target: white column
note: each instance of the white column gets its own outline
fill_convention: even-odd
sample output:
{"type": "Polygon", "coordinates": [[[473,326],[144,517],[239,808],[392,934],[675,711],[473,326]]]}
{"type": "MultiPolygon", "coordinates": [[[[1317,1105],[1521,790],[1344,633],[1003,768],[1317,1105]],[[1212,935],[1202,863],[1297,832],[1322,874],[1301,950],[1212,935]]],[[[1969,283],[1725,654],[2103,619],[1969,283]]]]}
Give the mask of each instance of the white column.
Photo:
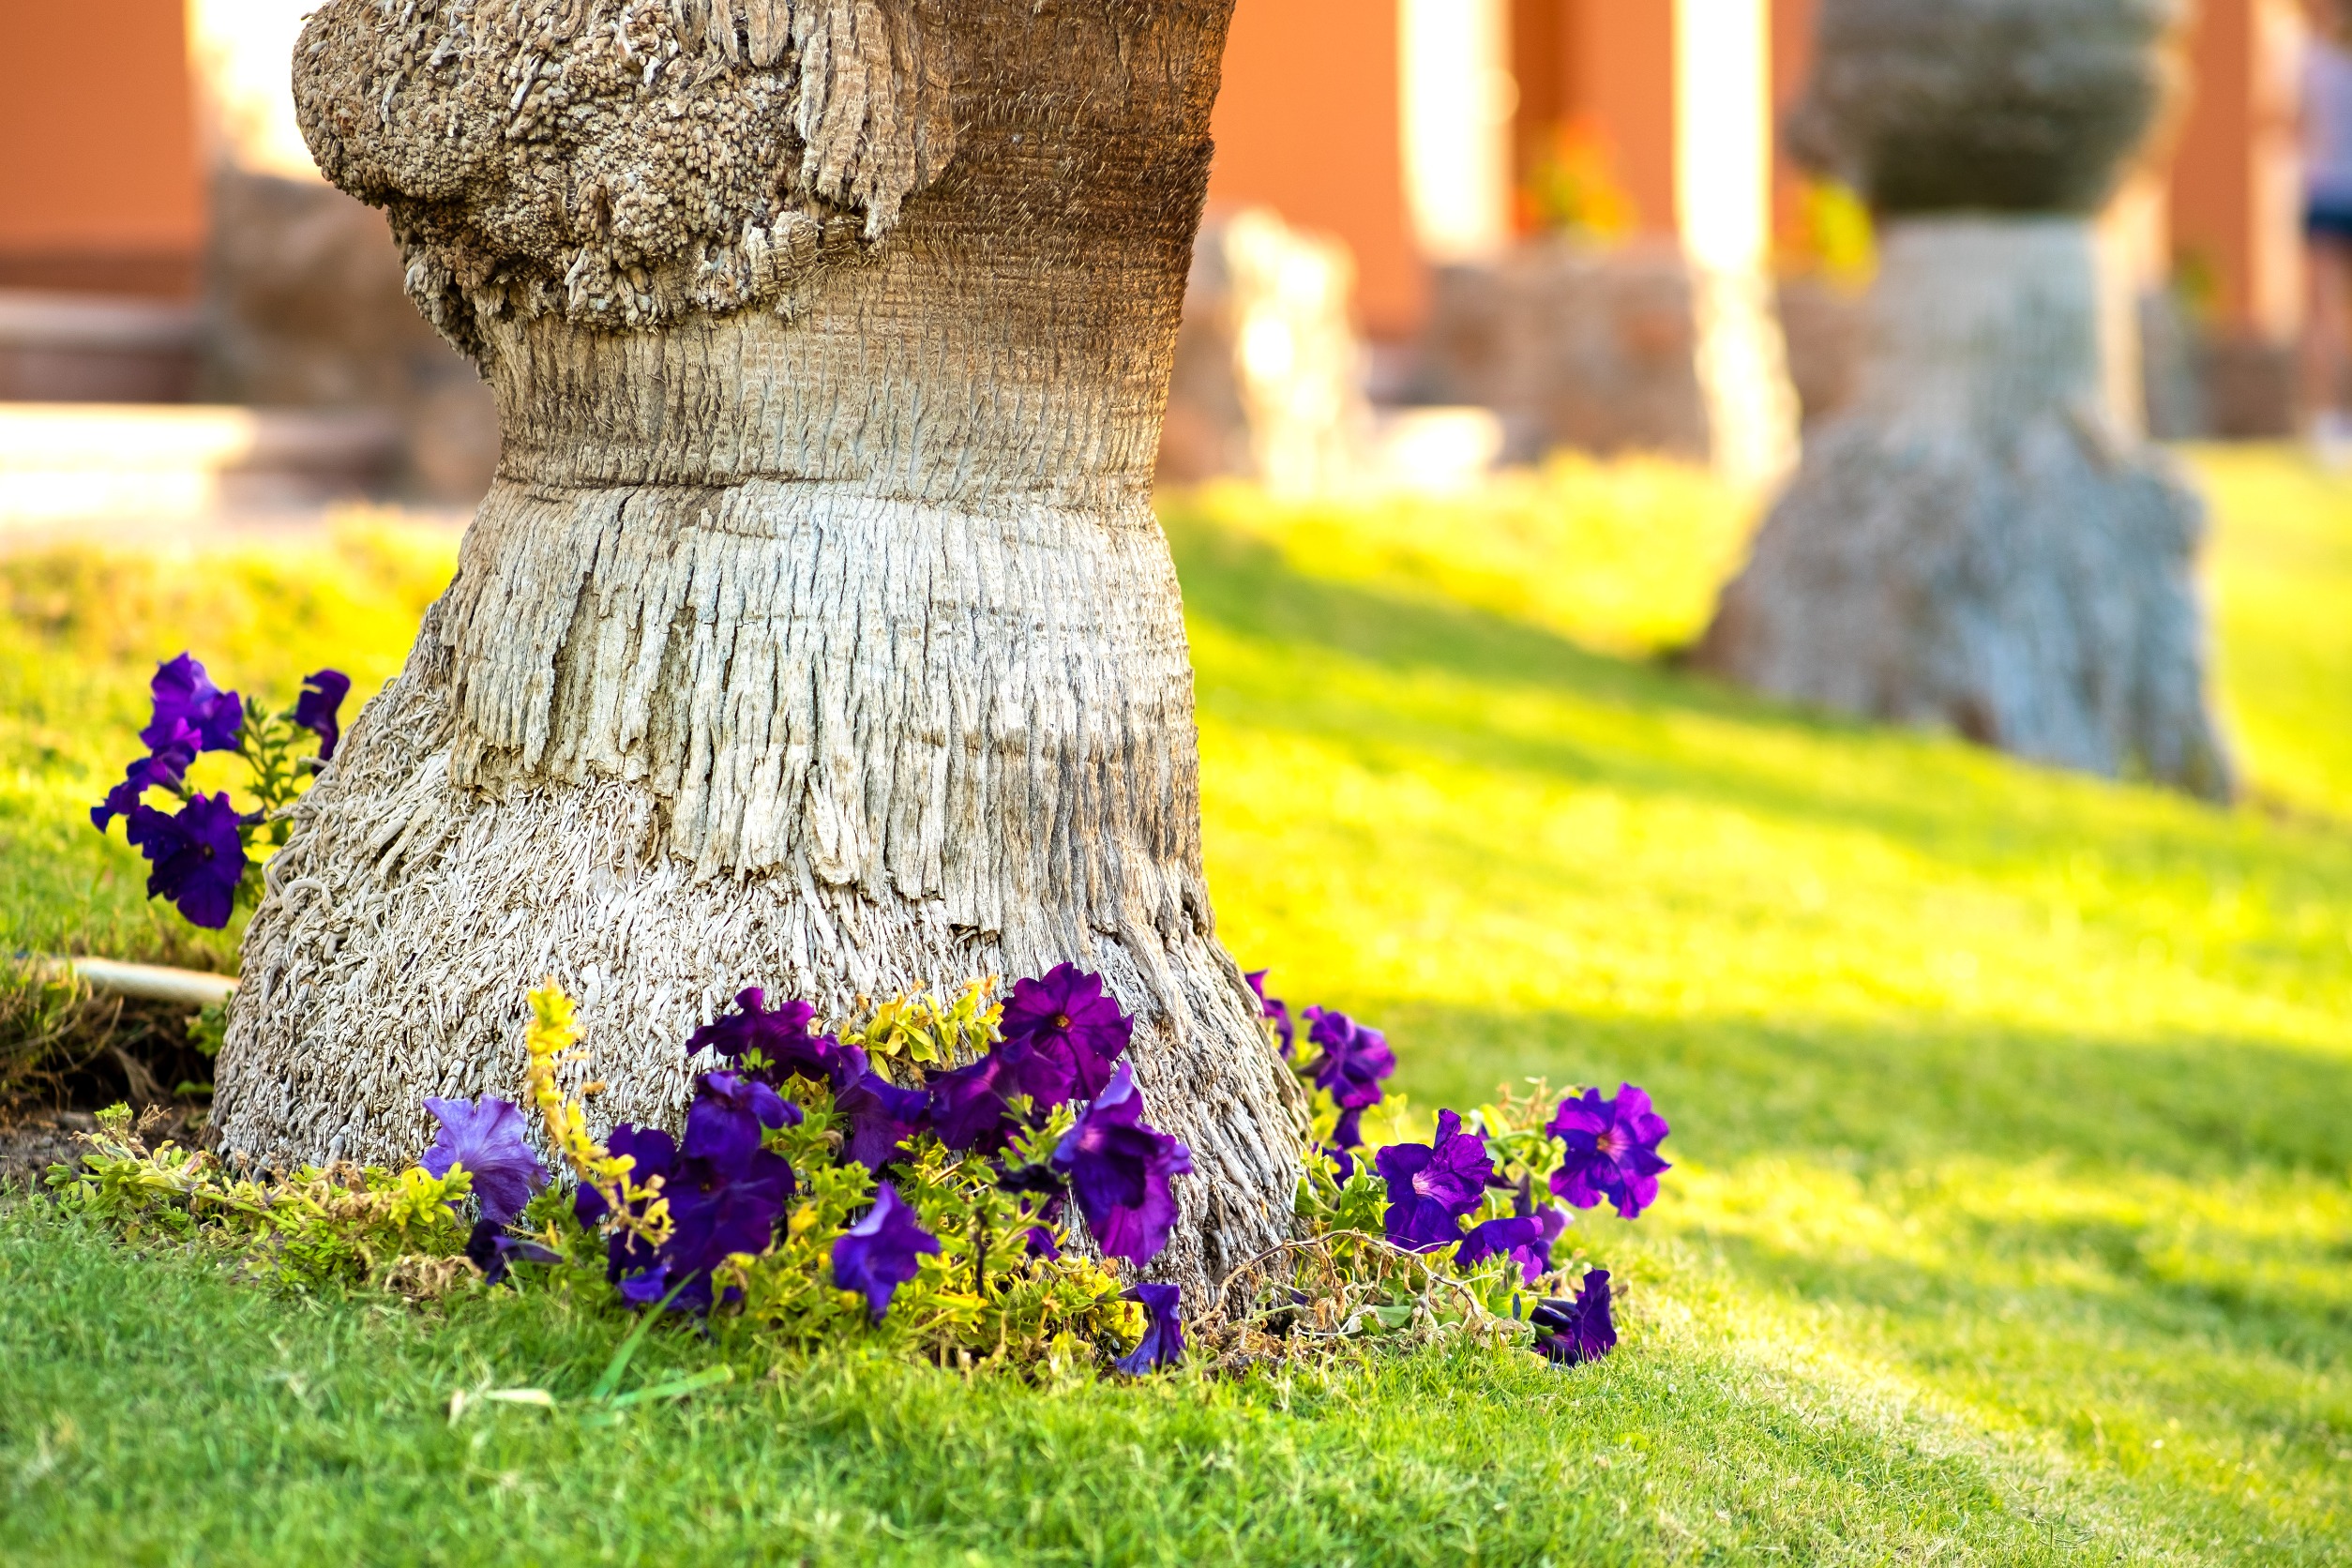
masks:
{"type": "Polygon", "coordinates": [[[1737,483],[1771,487],[1792,472],[1797,461],[1800,416],[1776,310],[1771,256],[1774,115],[1771,92],[1770,0],[1676,0],[1677,188],[1680,231],[1697,285],[1698,373],[1710,417],[1716,469],[1737,483]]]}
{"type": "Polygon", "coordinates": [[[318,0],[188,0],[187,21],[189,48],[210,160],[248,173],[309,180],[319,179],[315,163],[299,131],[292,93],[292,61],[304,16],[318,6],[318,0]]]}
{"type": "Polygon", "coordinates": [[[1511,122],[1517,106],[1517,87],[1510,72],[1508,0],[1398,0],[1403,104],[1402,128],[1409,207],[1423,253],[1438,264],[1491,256],[1508,245],[1512,234],[1511,122]]]}

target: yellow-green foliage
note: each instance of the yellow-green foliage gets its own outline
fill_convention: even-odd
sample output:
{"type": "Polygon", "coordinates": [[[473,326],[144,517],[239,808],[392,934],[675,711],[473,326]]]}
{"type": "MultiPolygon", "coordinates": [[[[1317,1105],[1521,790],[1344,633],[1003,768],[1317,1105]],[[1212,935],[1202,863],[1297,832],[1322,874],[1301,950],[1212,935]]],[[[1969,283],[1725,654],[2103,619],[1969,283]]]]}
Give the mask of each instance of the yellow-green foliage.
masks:
{"type": "Polygon", "coordinates": [[[287,1178],[262,1178],[233,1171],[213,1155],[167,1142],[151,1149],[134,1127],[127,1107],[104,1111],[78,1167],[54,1167],[49,1181],[64,1210],[100,1220],[130,1241],[197,1241],[240,1253],[249,1272],[290,1289],[379,1280],[404,1259],[453,1257],[467,1235],[455,1208],[471,1194],[471,1175],[459,1166],[439,1179],[417,1168],[397,1172],[347,1166],[302,1168],[287,1178]]]}

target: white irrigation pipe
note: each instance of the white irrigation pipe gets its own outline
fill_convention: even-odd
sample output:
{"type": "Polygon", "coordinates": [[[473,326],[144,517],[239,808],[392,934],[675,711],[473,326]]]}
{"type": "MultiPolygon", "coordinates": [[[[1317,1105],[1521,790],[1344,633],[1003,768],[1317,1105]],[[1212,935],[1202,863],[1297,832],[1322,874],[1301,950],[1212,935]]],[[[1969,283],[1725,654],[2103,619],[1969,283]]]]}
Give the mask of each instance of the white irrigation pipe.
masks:
{"type": "Polygon", "coordinates": [[[60,958],[45,957],[34,959],[34,968],[48,974],[71,974],[96,993],[135,1000],[168,1003],[199,1010],[227,1002],[238,986],[234,977],[186,970],[87,957],[60,958]]]}

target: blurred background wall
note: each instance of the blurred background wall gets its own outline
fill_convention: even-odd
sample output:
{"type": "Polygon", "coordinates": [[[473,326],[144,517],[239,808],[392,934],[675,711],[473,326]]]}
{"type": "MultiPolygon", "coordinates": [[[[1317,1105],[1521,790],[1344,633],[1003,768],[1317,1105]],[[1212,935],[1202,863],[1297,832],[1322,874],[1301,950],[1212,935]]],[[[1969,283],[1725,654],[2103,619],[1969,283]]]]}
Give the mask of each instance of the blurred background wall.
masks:
{"type": "MultiPolygon", "coordinates": [[[[1814,0],[1239,0],[1215,124],[1219,151],[1164,469],[1177,480],[1251,472],[1296,489],[1351,483],[1443,483],[1559,447],[1685,455],[1761,484],[1787,469],[1801,428],[1847,396],[1871,257],[1868,215],[1783,156],[1777,124],[1804,85],[1814,0]]],[[[0,422],[34,404],[139,408],[151,423],[173,408],[240,409],[246,434],[180,442],[258,495],[358,488],[456,504],[478,494],[495,460],[495,420],[480,384],[406,306],[384,222],[316,178],[293,121],[286,66],[305,0],[122,0],[104,8],[10,5],[0,56],[0,422]]],[[[2204,0],[2186,53],[2194,91],[2165,156],[2133,182],[2110,216],[2119,376],[2158,435],[2255,437],[2295,429],[2294,351],[2302,309],[2295,106],[2299,18],[2293,0],[2204,0]]]]}

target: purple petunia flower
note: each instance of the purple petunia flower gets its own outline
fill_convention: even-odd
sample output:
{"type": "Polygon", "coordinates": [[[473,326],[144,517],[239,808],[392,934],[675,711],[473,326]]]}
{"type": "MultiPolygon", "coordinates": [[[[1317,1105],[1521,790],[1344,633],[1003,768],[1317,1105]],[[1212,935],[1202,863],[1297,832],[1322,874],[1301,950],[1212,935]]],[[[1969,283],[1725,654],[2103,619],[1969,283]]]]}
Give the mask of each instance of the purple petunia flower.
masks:
{"type": "Polygon", "coordinates": [[[186,652],[159,667],[150,685],[154,716],[140,737],[155,752],[173,745],[183,727],[197,737],[199,750],[236,751],[245,717],[241,698],[234,692],[221,692],[210,679],[202,664],[186,652]]]}
{"type": "Polygon", "coordinates": [[[1536,1213],[1491,1220],[1473,1227],[1456,1251],[1456,1263],[1467,1269],[1494,1257],[1512,1257],[1521,1264],[1524,1281],[1531,1285],[1551,1268],[1551,1249],[1567,1226],[1568,1216],[1560,1210],[1548,1204],[1536,1213]]]}
{"type": "Polygon", "coordinates": [[[548,1183],[548,1169],[523,1139],[524,1121],[517,1105],[488,1095],[478,1101],[426,1098],[422,1105],[440,1123],[439,1136],[417,1163],[435,1178],[445,1177],[453,1167],[461,1165],[473,1176],[472,1190],[478,1200],[483,1219],[502,1228],[521,1213],[533,1194],[548,1183]]]}
{"type": "Polygon", "coordinates": [[[561,1256],[535,1241],[508,1234],[504,1226],[485,1216],[476,1222],[466,1244],[465,1256],[480,1269],[485,1284],[494,1286],[505,1280],[512,1263],[519,1261],[539,1264],[561,1263],[561,1256]]]}
{"type": "Polygon", "coordinates": [[[1387,1184],[1390,1200],[1383,1218],[1389,1241],[1398,1245],[1424,1251],[1460,1241],[1462,1220],[1478,1207],[1495,1173],[1483,1138],[1460,1131],[1460,1117],[1451,1109],[1440,1112],[1436,1138],[1431,1145],[1406,1144],[1382,1148],[1375,1157],[1375,1168],[1387,1184]]]}
{"type": "Polygon", "coordinates": [[[310,730],[320,737],[319,761],[332,761],[339,740],[339,708],[351,687],[351,678],[337,670],[325,669],[307,676],[294,714],[293,722],[298,727],[310,730]]]}
{"type": "Polygon", "coordinates": [[[1601,1359],[1613,1349],[1618,1338],[1613,1320],[1609,1273],[1596,1268],[1586,1274],[1575,1300],[1544,1300],[1529,1317],[1537,1333],[1534,1348],[1551,1362],[1568,1366],[1601,1359]]]}
{"type": "Polygon", "coordinates": [[[683,1151],[689,1157],[705,1158],[729,1167],[737,1166],[761,1145],[763,1130],[801,1124],[804,1117],[799,1106],[785,1100],[768,1084],[722,1071],[704,1075],[687,1118],[683,1151]]]}
{"type": "MultiPolygon", "coordinates": [[[[1360,1025],[1346,1015],[1311,1006],[1303,1014],[1310,1022],[1309,1039],[1321,1052],[1310,1068],[1316,1086],[1330,1093],[1335,1105],[1343,1111],[1357,1111],[1379,1103],[1384,1095],[1380,1081],[1395,1073],[1396,1062],[1381,1033],[1360,1025]]],[[[1351,1146],[1356,1136],[1353,1118],[1344,1118],[1339,1140],[1351,1146]]]]}
{"type": "Polygon", "coordinates": [[[867,1065],[862,1052],[843,1048],[832,1036],[810,1033],[815,1010],[806,1002],[791,1001],[773,1011],[766,1010],[764,990],[749,987],[736,995],[736,1011],[695,1032],[686,1047],[689,1058],[708,1047],[746,1075],[777,1086],[795,1076],[838,1088],[863,1075],[867,1065]],[[756,1050],[761,1060],[757,1068],[746,1066],[747,1057],[756,1050]]]}
{"type": "Polygon", "coordinates": [[[90,812],[94,826],[103,833],[115,816],[126,816],[142,804],[148,790],[159,788],[177,792],[184,787],[186,772],[197,754],[194,733],[182,725],[175,731],[172,744],[129,764],[125,778],[90,812]]]}
{"type": "Polygon", "coordinates": [[[911,1207],[903,1201],[893,1184],[886,1181],[879,1184],[873,1208],[835,1243],[832,1254],[833,1274],[837,1288],[866,1294],[873,1321],[883,1318],[897,1288],[916,1276],[920,1256],[941,1252],[940,1240],[921,1229],[911,1207]]]}
{"type": "Polygon", "coordinates": [[[140,804],[128,812],[127,837],[153,866],[147,883],[148,897],[169,898],[191,924],[213,930],[227,926],[248,863],[240,829],[244,822],[225,792],[217,795],[194,794],[174,816],[140,804]]]}
{"type": "Polygon", "coordinates": [[[1262,1018],[1274,1024],[1281,1053],[1287,1061],[1295,1053],[1296,1026],[1285,1001],[1267,996],[1265,985],[1270,970],[1249,972],[1245,977],[1259,1003],[1262,1018]]]}
{"type": "Polygon", "coordinates": [[[1013,1083],[1012,1063],[1002,1054],[994,1051],[965,1066],[928,1074],[929,1128],[950,1151],[994,1153],[1009,1144],[1013,1124],[1007,1096],[1020,1092],[1013,1083]]]}
{"type": "Polygon", "coordinates": [[[836,1108],[850,1123],[845,1148],[849,1157],[876,1171],[905,1152],[906,1142],[927,1123],[932,1097],[925,1091],[900,1088],[870,1069],[836,1093],[836,1108]]]}
{"type": "Polygon", "coordinates": [[[1113,1364],[1120,1372],[1138,1377],[1161,1367],[1176,1364],[1183,1358],[1184,1344],[1181,1313],[1181,1290],[1177,1285],[1146,1283],[1137,1286],[1130,1296],[1145,1306],[1146,1329],[1138,1349],[1113,1364]]]}
{"type": "Polygon", "coordinates": [[[1011,1092],[1029,1095],[1040,1110],[1049,1110],[1074,1099],[1092,1099],[1101,1093],[1119,1057],[1128,1049],[1134,1025],[1108,993],[1100,976],[1064,962],[1043,978],[1018,980],[1003,1011],[996,1054],[1004,1056],[1011,1069],[1011,1092]]]}
{"type": "Polygon", "coordinates": [[[1562,1100],[1546,1130],[1566,1144],[1565,1162],[1549,1179],[1553,1192],[1578,1209],[1591,1209],[1605,1197],[1615,1203],[1621,1217],[1632,1219],[1655,1201],[1658,1190],[1657,1175],[1671,1167],[1657,1154],[1657,1144],[1669,1134],[1668,1123],[1654,1113],[1645,1091],[1623,1084],[1615,1098],[1604,1102],[1596,1089],[1562,1100]]]}
{"type": "Polygon", "coordinates": [[[1351,1179],[1359,1168],[1359,1164],[1348,1147],[1336,1144],[1323,1147],[1322,1153],[1333,1161],[1335,1168],[1335,1180],[1342,1186],[1351,1179]]]}
{"type": "Polygon", "coordinates": [[[659,1250],[659,1264],[667,1286],[688,1280],[675,1302],[680,1309],[706,1310],[713,1303],[712,1273],[731,1255],[764,1253],[774,1243],[776,1228],[797,1187],[792,1167],[781,1156],[755,1146],[744,1153],[738,1141],[728,1146],[729,1160],[683,1153],[663,1186],[672,1224],[671,1235],[659,1250]]]}
{"type": "Polygon", "coordinates": [[[1141,1122],[1142,1103],[1130,1066],[1123,1063],[1109,1083],[1056,1148],[1052,1167],[1067,1177],[1087,1226],[1105,1254],[1142,1266],[1164,1249],[1178,1211],[1170,1186],[1172,1177],[1192,1171],[1191,1153],[1182,1143],[1141,1122]]]}
{"type": "MultiPolygon", "coordinates": [[[[606,1145],[612,1154],[629,1156],[635,1161],[629,1178],[641,1186],[652,1177],[663,1177],[665,1188],[677,1162],[677,1143],[666,1131],[624,1123],[614,1129],[606,1145]]],[[[627,1279],[658,1278],[660,1264],[653,1248],[635,1235],[623,1230],[610,1237],[608,1244],[608,1280],[622,1286],[625,1297],[628,1295],[627,1279]]],[[[609,1215],[610,1206],[601,1191],[584,1182],[575,1191],[574,1214],[584,1228],[594,1229],[609,1215]]],[[[645,1305],[658,1300],[665,1290],[657,1288],[652,1297],[633,1304],[645,1305]]]]}

